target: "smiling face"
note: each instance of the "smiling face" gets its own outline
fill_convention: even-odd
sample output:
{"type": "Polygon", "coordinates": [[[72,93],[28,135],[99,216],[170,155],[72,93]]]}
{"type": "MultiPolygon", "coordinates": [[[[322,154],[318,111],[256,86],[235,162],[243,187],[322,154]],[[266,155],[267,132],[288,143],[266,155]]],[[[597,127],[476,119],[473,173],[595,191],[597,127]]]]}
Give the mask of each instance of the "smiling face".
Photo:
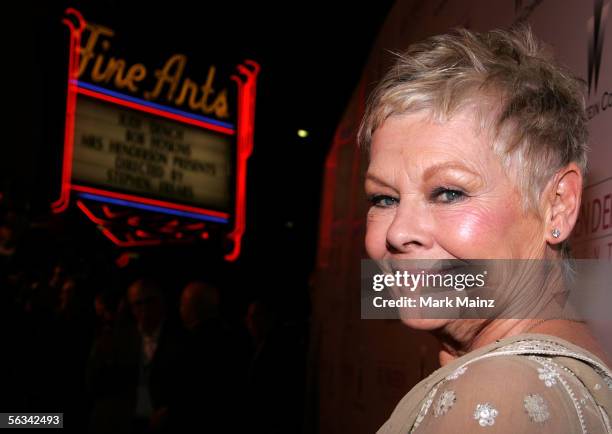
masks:
{"type": "MultiPolygon", "coordinates": [[[[454,259],[513,259],[544,258],[546,246],[543,221],[534,215],[522,213],[520,195],[515,183],[505,174],[499,157],[491,150],[489,134],[477,132],[472,112],[465,110],[444,123],[436,123],[423,113],[391,116],[374,133],[371,144],[369,167],[366,176],[365,191],[372,204],[367,215],[366,251],[373,260],[420,259],[435,260],[454,259]]],[[[451,320],[403,320],[413,328],[434,329],[444,325],[451,320]]]]}

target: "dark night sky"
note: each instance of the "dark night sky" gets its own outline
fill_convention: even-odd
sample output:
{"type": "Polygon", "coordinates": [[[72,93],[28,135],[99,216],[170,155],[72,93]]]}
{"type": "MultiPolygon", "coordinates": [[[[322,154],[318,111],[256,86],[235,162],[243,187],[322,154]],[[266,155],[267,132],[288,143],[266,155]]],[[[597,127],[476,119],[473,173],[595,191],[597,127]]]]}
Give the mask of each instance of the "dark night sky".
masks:
{"type": "MultiPolygon", "coordinates": [[[[53,192],[49,190],[57,158],[49,141],[53,130],[63,122],[62,113],[51,103],[63,92],[62,85],[53,84],[62,80],[65,55],[55,54],[63,42],[57,35],[63,10],[68,6],[78,8],[86,18],[113,28],[129,46],[130,58],[153,56],[164,59],[176,52],[198,53],[205,60],[210,58],[235,64],[247,57],[256,60],[262,68],[258,83],[255,148],[249,164],[247,229],[242,257],[233,267],[253,273],[273,264],[294,270],[303,285],[312,267],[316,246],[323,161],[337,124],[358,81],[372,44],[392,3],[386,0],[361,4],[354,2],[283,2],[190,2],[176,1],[162,3],[109,1],[87,2],[25,2],[22,15],[30,17],[19,24],[26,29],[26,38],[9,48],[17,48],[13,65],[25,65],[23,72],[12,79],[20,93],[16,99],[25,104],[20,121],[26,121],[19,145],[9,158],[3,158],[2,185],[7,186],[18,207],[29,205],[33,219],[44,221],[46,203],[53,192]],[[311,132],[307,139],[297,138],[296,130],[303,127],[311,132]]],[[[178,256],[163,249],[159,252],[144,254],[167,262],[170,255],[182,263],[203,264],[196,251],[184,248],[178,256]]],[[[92,227],[82,225],[72,229],[78,239],[101,238],[92,227]]],[[[109,243],[104,239],[95,241],[99,247],[109,243]]],[[[108,246],[110,254],[117,254],[108,246]]]]}

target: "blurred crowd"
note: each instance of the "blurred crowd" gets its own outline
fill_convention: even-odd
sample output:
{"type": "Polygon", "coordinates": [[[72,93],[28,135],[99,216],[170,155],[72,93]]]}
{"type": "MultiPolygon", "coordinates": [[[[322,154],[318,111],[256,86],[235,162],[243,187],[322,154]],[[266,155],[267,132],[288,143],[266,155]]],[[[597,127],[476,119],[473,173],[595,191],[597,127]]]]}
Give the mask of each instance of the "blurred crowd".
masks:
{"type": "Polygon", "coordinates": [[[81,258],[69,260],[48,256],[47,261],[32,263],[27,259],[35,254],[36,243],[20,246],[19,214],[3,208],[0,217],[0,336],[3,345],[0,372],[2,379],[0,412],[63,412],[65,428],[78,432],[104,433],[205,432],[232,432],[245,429],[254,432],[299,432],[303,421],[306,345],[307,327],[284,318],[271,300],[251,299],[238,314],[228,315],[225,295],[233,288],[220,288],[203,278],[173,285],[180,278],[160,280],[152,273],[143,272],[125,282],[92,272],[93,267],[81,258]]]}

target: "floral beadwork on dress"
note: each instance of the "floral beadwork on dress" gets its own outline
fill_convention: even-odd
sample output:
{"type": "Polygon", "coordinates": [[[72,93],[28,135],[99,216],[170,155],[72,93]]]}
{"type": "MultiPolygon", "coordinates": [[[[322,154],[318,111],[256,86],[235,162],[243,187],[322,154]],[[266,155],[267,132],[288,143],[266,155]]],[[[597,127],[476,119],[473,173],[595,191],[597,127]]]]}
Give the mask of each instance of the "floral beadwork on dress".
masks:
{"type": "Polygon", "coordinates": [[[467,368],[467,366],[462,366],[457,369],[451,374],[446,377],[447,380],[455,380],[460,376],[466,372],[467,368]]]}
{"type": "Polygon", "coordinates": [[[454,390],[445,390],[439,397],[434,407],[434,416],[438,417],[447,413],[454,404],[456,400],[456,396],[454,390]]]}
{"type": "Polygon", "coordinates": [[[483,427],[490,426],[494,425],[495,419],[498,414],[498,410],[493,407],[489,402],[484,404],[478,404],[474,413],[474,419],[478,421],[479,425],[483,427]]]}
{"type": "MultiPolygon", "coordinates": [[[[429,390],[420,403],[420,410],[410,428],[410,433],[418,433],[426,419],[430,417],[426,432],[443,424],[455,427],[455,417],[458,424],[466,417],[460,413],[461,405],[456,405],[458,401],[472,409],[474,421],[484,428],[492,426],[505,432],[513,432],[515,414],[522,418],[525,423],[539,424],[543,428],[557,418],[559,412],[567,412],[572,419],[577,421],[577,432],[584,434],[595,432],[607,432],[612,434],[612,429],[608,415],[598,407],[598,393],[603,389],[612,388],[612,373],[607,367],[589,355],[548,340],[533,340],[529,339],[513,342],[467,360],[453,370],[437,377],[436,381],[425,385],[429,390]],[[473,397],[472,393],[463,396],[465,387],[471,392],[468,379],[469,375],[462,378],[470,365],[484,360],[512,356],[510,360],[528,359],[536,363],[525,363],[517,387],[524,387],[522,394],[516,388],[517,396],[507,396],[510,408],[506,408],[502,398],[489,398],[481,397],[480,401],[472,401],[473,397]],[[601,377],[587,387],[581,381],[580,375],[564,364],[564,358],[571,358],[580,361],[601,377]],[[549,397],[547,389],[554,392],[549,397]],[[493,399],[497,402],[487,401],[487,399],[493,399]],[[499,420],[500,411],[503,416],[499,420]]],[[[469,369],[475,377],[479,374],[478,367],[469,369]]],[[[510,388],[507,393],[512,393],[516,389],[510,388]]],[[[473,426],[469,432],[478,430],[473,426]]]]}
{"type": "Polygon", "coordinates": [[[423,421],[430,407],[433,402],[433,398],[437,391],[439,386],[435,386],[431,391],[427,397],[423,404],[412,428],[410,432],[413,433],[423,421]]]}
{"type": "Polygon", "coordinates": [[[542,423],[550,418],[550,414],[547,405],[542,396],[535,394],[531,394],[524,397],[524,407],[531,421],[537,423],[542,423]]]}
{"type": "Polygon", "coordinates": [[[544,383],[547,387],[551,387],[556,384],[556,378],[558,374],[553,368],[547,367],[539,367],[537,369],[539,374],[538,377],[540,380],[544,381],[544,383]]]}
{"type": "Polygon", "coordinates": [[[530,353],[540,355],[538,356],[529,356],[530,359],[542,359],[542,355],[571,357],[587,363],[601,376],[608,386],[609,389],[612,390],[612,373],[609,368],[604,365],[600,362],[590,357],[567,348],[559,343],[548,341],[531,339],[527,340],[517,341],[499,348],[481,357],[489,357],[495,354],[515,354],[517,355],[530,353]]]}

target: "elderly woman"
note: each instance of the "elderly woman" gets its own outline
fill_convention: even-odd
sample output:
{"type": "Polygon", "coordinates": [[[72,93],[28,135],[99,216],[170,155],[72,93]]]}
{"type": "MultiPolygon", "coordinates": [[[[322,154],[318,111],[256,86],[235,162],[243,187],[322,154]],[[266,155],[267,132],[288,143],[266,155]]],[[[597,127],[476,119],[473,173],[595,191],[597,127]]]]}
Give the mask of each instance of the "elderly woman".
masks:
{"type": "MultiPolygon", "coordinates": [[[[480,34],[465,30],[430,38],[409,48],[373,92],[359,134],[360,144],[369,151],[370,159],[365,182],[366,192],[372,203],[367,218],[366,250],[375,261],[413,259],[450,260],[475,258],[560,260],[569,258],[567,240],[577,220],[586,165],[587,128],[581,82],[551,60],[527,27],[508,31],[498,30],[480,34]]],[[[612,375],[604,353],[583,322],[555,317],[529,319],[403,319],[409,327],[430,331],[442,341],[441,368],[417,385],[403,398],[379,433],[471,433],[483,431],[510,433],[564,433],[611,432],[612,398],[612,375]]]]}

